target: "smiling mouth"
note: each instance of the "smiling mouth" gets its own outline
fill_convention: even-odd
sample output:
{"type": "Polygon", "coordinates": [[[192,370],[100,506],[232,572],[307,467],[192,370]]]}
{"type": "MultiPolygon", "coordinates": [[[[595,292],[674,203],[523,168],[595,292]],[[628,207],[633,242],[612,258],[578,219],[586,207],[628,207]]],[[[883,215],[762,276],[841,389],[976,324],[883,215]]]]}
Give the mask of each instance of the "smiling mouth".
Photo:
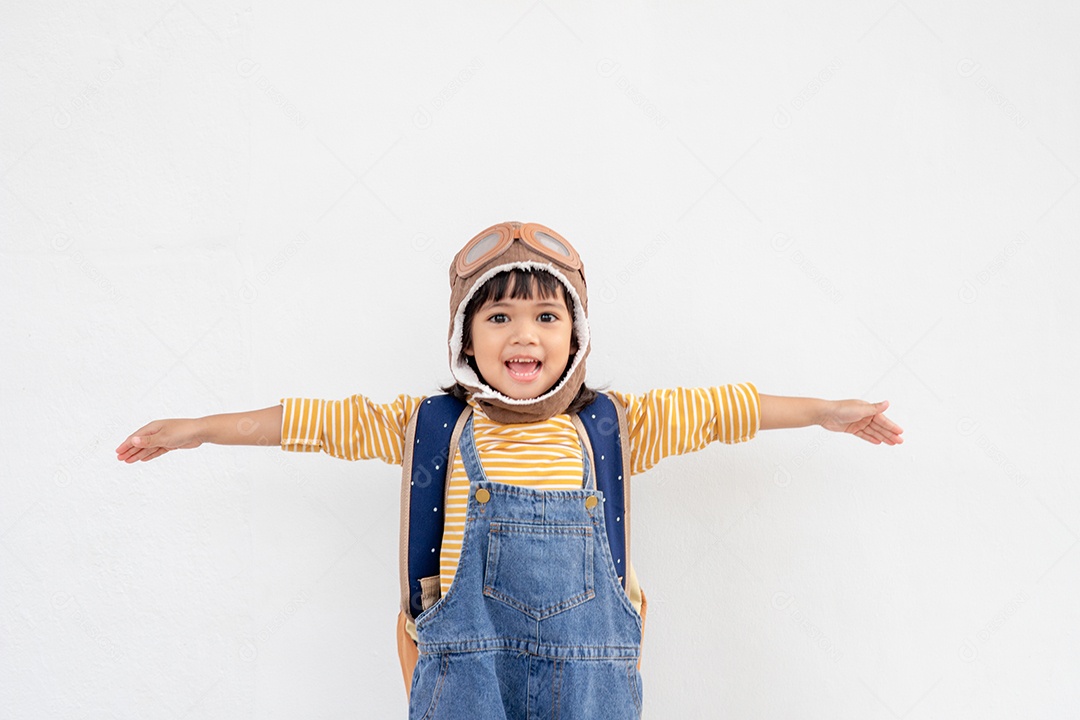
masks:
{"type": "Polygon", "coordinates": [[[539,360],[512,360],[504,363],[507,368],[509,375],[514,379],[523,382],[528,382],[534,380],[539,376],[542,364],[539,360]]]}

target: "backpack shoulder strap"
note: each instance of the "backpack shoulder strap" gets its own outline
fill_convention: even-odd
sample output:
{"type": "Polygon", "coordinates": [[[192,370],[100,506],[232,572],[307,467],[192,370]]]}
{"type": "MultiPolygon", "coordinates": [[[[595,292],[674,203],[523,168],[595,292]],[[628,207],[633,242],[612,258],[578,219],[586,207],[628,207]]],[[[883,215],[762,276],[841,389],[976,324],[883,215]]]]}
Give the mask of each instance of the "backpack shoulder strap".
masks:
{"type": "Polygon", "coordinates": [[[440,552],[444,523],[445,490],[450,470],[450,450],[456,443],[462,420],[468,416],[468,405],[449,395],[444,394],[425,398],[410,420],[405,433],[400,511],[399,570],[401,589],[401,608],[413,620],[424,610],[422,580],[440,576],[440,552]]]}
{"type": "Polygon", "coordinates": [[[605,521],[609,545],[617,574],[625,589],[627,583],[630,546],[630,459],[628,433],[625,409],[618,401],[604,393],[598,393],[596,399],[577,414],[587,433],[592,450],[593,465],[596,476],[597,489],[603,493],[605,521]]]}

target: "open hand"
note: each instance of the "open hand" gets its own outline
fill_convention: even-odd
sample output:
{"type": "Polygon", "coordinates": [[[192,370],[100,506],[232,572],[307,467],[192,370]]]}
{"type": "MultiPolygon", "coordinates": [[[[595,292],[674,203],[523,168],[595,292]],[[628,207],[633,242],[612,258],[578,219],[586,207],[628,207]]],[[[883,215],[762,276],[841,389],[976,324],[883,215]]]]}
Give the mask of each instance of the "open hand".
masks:
{"type": "Polygon", "coordinates": [[[888,401],[873,403],[855,399],[833,401],[819,425],[830,431],[851,433],[871,443],[894,445],[903,443],[902,429],[882,414],[889,405],[888,401]]]}
{"type": "Polygon", "coordinates": [[[199,435],[199,425],[196,419],[166,419],[154,421],[137,430],[116,448],[117,459],[128,463],[151,460],[171,450],[197,448],[203,443],[199,435]]]}

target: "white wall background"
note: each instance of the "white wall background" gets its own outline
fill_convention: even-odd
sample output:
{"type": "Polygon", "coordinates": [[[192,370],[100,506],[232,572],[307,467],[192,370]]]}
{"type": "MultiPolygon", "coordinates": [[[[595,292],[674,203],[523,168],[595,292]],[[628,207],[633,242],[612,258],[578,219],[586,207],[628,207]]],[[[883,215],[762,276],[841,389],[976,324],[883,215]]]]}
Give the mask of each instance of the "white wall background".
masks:
{"type": "Polygon", "coordinates": [[[3,440],[0,515],[0,713],[5,718],[301,718],[406,717],[395,645],[398,468],[262,449],[209,446],[130,466],[116,461],[112,448],[148,420],[266,407],[284,396],[428,394],[446,381],[447,260],[477,230],[506,219],[537,220],[562,232],[583,252],[592,292],[590,382],[630,391],[753,380],[763,393],[889,401],[907,442],[892,449],[814,428],[764,432],[752,442],[670,459],[635,482],[635,562],[650,601],[644,656],[646,718],[1061,718],[1080,709],[1080,490],[1068,449],[1075,441],[1080,190],[1080,9],[1068,2],[677,3],[337,4],[95,1],[7,6],[0,14],[0,168],[3,440]]]}

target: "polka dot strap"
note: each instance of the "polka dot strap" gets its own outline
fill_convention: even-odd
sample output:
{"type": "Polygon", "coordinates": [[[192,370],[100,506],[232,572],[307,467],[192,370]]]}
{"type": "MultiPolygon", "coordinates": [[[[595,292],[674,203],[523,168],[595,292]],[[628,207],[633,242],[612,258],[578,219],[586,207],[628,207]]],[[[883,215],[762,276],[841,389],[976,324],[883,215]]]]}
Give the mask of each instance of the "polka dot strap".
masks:
{"type": "Polygon", "coordinates": [[[622,436],[625,431],[625,419],[621,417],[615,401],[605,394],[599,392],[595,400],[577,414],[588,434],[595,462],[596,487],[603,495],[606,533],[617,575],[625,588],[628,580],[629,530],[629,480],[628,467],[624,463],[622,436]]]}
{"type": "Polygon", "coordinates": [[[402,519],[400,544],[401,552],[402,590],[408,595],[402,598],[402,605],[414,619],[424,610],[424,579],[439,576],[440,549],[444,526],[444,490],[448,474],[449,444],[458,419],[467,408],[466,404],[448,395],[439,395],[424,399],[417,410],[415,423],[410,423],[405,440],[406,456],[403,463],[402,519]]]}

